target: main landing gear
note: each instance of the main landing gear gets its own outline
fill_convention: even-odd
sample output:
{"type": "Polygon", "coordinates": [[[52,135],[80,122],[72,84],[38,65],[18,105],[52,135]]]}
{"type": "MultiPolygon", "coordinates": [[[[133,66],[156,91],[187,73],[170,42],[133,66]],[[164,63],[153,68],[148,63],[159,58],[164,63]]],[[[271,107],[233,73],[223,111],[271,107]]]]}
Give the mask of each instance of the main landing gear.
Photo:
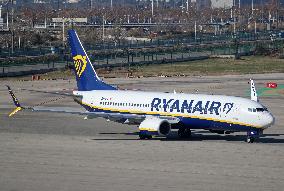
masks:
{"type": "Polygon", "coordinates": [[[181,138],[190,138],[191,136],[191,130],[189,128],[181,127],[180,127],[178,131],[178,136],[181,138]]]}
{"type": "Polygon", "coordinates": [[[139,138],[142,140],[148,139],[152,139],[152,135],[150,135],[143,133],[140,132],[139,134],[139,138]]]}

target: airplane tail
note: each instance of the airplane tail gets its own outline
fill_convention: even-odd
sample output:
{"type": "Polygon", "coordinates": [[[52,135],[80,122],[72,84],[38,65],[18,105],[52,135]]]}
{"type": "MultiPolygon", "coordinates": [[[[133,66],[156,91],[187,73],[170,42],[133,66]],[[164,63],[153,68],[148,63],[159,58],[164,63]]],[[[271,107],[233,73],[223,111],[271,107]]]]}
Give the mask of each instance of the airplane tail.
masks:
{"type": "Polygon", "coordinates": [[[69,42],[74,63],[75,72],[78,90],[81,91],[102,90],[115,90],[117,89],[105,83],[97,76],[96,72],[93,67],[83,46],[75,30],[71,29],[73,30],[68,30],[69,40],[69,42]]]}

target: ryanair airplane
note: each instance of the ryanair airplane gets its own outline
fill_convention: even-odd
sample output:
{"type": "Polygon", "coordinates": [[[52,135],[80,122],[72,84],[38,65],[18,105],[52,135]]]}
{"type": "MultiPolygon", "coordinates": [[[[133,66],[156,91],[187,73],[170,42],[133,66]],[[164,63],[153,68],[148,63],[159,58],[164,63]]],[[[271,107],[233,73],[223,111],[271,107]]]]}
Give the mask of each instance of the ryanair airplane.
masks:
{"type": "Polygon", "coordinates": [[[10,115],[11,116],[23,109],[30,109],[34,111],[47,112],[59,112],[83,115],[87,116],[88,119],[100,117],[117,122],[125,124],[134,124],[139,126],[140,133],[139,134],[140,139],[150,139],[153,135],[166,136],[174,129],[177,129],[179,137],[188,139],[191,135],[191,129],[204,129],[216,133],[247,132],[247,142],[251,143],[262,134],[263,130],[274,124],[274,118],[267,108],[258,102],[256,91],[253,81],[251,79],[251,99],[230,96],[220,95],[188,94],[178,93],[165,93],[136,91],[120,90],[105,83],[98,77],[75,30],[69,30],[69,41],[71,48],[73,58],[78,91],[73,92],[74,100],[87,110],[84,112],[61,108],[37,107],[22,107],[10,88],[8,88],[14,102],[17,107],[10,115]]]}

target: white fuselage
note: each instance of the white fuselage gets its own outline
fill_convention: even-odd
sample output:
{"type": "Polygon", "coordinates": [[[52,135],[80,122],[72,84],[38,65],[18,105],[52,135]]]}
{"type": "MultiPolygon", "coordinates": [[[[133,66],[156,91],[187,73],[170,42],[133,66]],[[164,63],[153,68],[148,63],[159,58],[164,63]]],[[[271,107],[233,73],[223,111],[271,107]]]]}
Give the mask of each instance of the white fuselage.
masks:
{"type": "Polygon", "coordinates": [[[92,91],[74,91],[74,95],[83,95],[82,103],[85,105],[90,107],[90,111],[110,112],[135,114],[167,116],[170,116],[189,119],[196,119],[224,123],[230,126],[231,124],[262,129],[269,127],[274,121],[273,116],[259,103],[245,98],[229,96],[217,95],[192,94],[174,93],[144,92],[142,91],[106,90],[96,90],[92,91]]]}

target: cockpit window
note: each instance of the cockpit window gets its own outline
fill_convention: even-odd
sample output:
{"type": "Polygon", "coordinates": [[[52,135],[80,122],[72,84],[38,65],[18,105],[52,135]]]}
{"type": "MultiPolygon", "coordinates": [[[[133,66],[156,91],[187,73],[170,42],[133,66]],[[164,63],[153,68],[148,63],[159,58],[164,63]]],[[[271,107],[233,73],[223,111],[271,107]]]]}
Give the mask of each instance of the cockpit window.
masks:
{"type": "Polygon", "coordinates": [[[269,110],[265,107],[263,108],[256,108],[257,110],[257,112],[262,112],[267,111],[269,110]]]}
{"type": "Polygon", "coordinates": [[[268,111],[267,108],[263,107],[265,108],[248,108],[248,111],[251,112],[261,112],[268,111]]]}

